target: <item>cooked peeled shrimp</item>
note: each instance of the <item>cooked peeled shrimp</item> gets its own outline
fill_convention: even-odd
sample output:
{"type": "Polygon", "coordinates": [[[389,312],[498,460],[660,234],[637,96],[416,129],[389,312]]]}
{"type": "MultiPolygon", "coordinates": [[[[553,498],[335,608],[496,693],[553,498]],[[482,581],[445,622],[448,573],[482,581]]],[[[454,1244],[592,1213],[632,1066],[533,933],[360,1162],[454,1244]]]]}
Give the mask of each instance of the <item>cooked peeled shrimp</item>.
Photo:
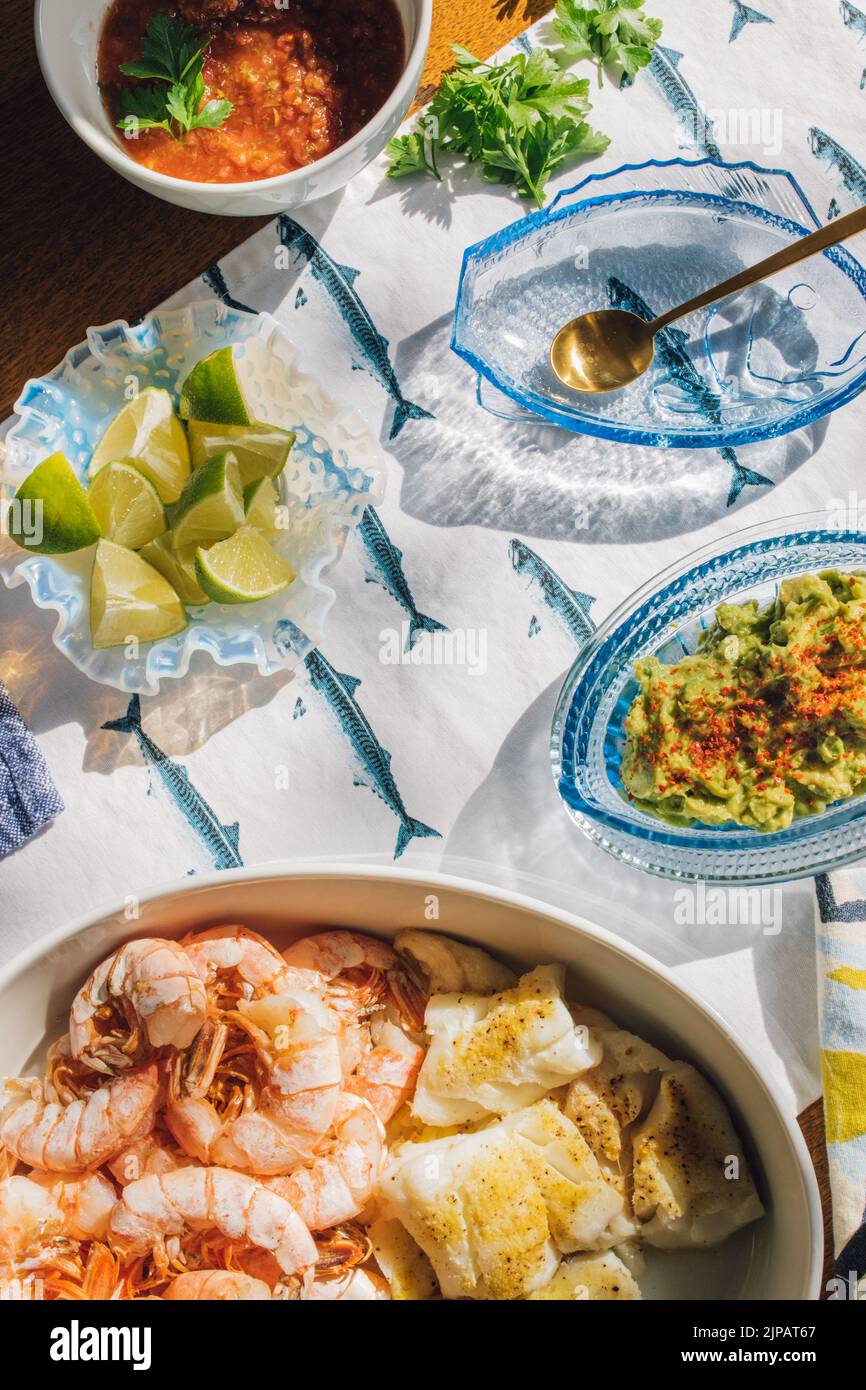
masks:
{"type": "Polygon", "coordinates": [[[419,1031],[423,1028],[425,997],[410,978],[393,948],[382,940],[362,933],[346,930],[331,930],[298,940],[283,952],[283,959],[293,967],[316,972],[329,982],[330,994],[338,1001],[341,997],[358,1013],[366,1012],[387,1000],[411,1027],[419,1031]]]}
{"type": "Polygon", "coordinates": [[[154,938],[128,942],[98,966],[75,997],[70,1012],[70,1045],[72,1056],[96,1070],[110,1074],[130,1067],[150,1050],[171,1045],[182,1049],[189,1045],[204,1022],[207,1003],[204,987],[194,966],[180,946],[171,941],[154,938]]]}
{"type": "Polygon", "coordinates": [[[173,1102],[164,1111],[164,1121],[184,1153],[204,1164],[216,1165],[259,1174],[285,1174],[310,1157],[330,1127],[339,1097],[339,1088],[314,1100],[307,1097],[299,1104],[267,1087],[260,1096],[257,1109],[248,1109],[229,1119],[221,1116],[214,1105],[205,1098],[189,1097],[173,1102]]]}
{"type": "Polygon", "coordinates": [[[315,982],[300,972],[289,968],[277,950],[264,938],[242,926],[231,924],[193,934],[183,939],[181,945],[205,986],[212,986],[223,976],[234,975],[241,983],[242,993],[259,995],[278,992],[289,985],[309,985],[315,982]]]}
{"type": "Polygon", "coordinates": [[[63,1233],[74,1240],[103,1240],[107,1231],[109,1215],[117,1199],[113,1184],[99,1172],[60,1175],[53,1173],[32,1171],[25,1180],[49,1193],[61,1212],[63,1233]]]}
{"type": "Polygon", "coordinates": [[[266,1180],[267,1187],[287,1200],[310,1230],[324,1230],[350,1220],[359,1214],[370,1198],[381,1167],[384,1150],[384,1128],[370,1105],[356,1096],[344,1092],[338,1103],[334,1127],[334,1137],[308,1165],[295,1169],[290,1175],[266,1180]]]}
{"type": "Polygon", "coordinates": [[[279,992],[252,1001],[240,1000],[236,1012],[231,1015],[252,1041],[267,1073],[270,1085],[285,1095],[297,1095],[339,1084],[344,1074],[342,1039],[346,1026],[344,1019],[328,1001],[320,988],[290,984],[279,992]]]}
{"type": "Polygon", "coordinates": [[[0,1142],[21,1161],[33,1167],[54,1172],[78,1172],[97,1168],[114,1156],[132,1140],[148,1132],[153,1126],[160,1074],[156,1063],[151,1061],[112,1080],[83,1099],[77,1099],[67,1105],[47,1101],[43,1084],[36,1079],[7,1080],[0,1094],[0,1142]]]}
{"type": "Polygon", "coordinates": [[[12,1176],[0,1182],[0,1269],[17,1266],[18,1262],[30,1252],[49,1243],[62,1232],[63,1214],[52,1193],[23,1176],[12,1176]]]}
{"type": "Polygon", "coordinates": [[[317,989],[293,986],[252,1001],[239,1000],[237,1009],[223,1015],[255,1050],[260,1076],[242,1084],[236,1074],[216,1086],[186,1088],[180,1078],[163,1118],[182,1150],[202,1162],[268,1175],[286,1173],[313,1155],[332,1124],[344,1076],[342,1041],[345,1023],[317,989]]]}
{"type": "Polygon", "coordinates": [[[282,959],[296,968],[316,971],[330,981],[350,970],[363,968],[384,973],[398,966],[398,958],[390,945],[378,938],[349,930],[335,929],[299,939],[282,952],[282,959]]]}
{"type": "Polygon", "coordinates": [[[387,1124],[403,1103],[411,1097],[424,1056],[424,1050],[416,1045],[394,1024],[376,1019],[371,1030],[376,1045],[362,1058],[353,1074],[346,1083],[345,1090],[367,1101],[383,1123],[387,1124]]]}
{"type": "Polygon", "coordinates": [[[344,1277],[315,1281],[306,1296],[309,1301],[357,1301],[390,1300],[391,1296],[387,1281],[380,1275],[361,1269],[353,1269],[344,1277]]]}
{"type": "Polygon", "coordinates": [[[214,1012],[189,1055],[177,1057],[165,1121],[184,1152],[204,1163],[270,1173],[283,1172],[311,1153],[329,1126],[343,1074],[339,1035],[344,1024],[323,999],[323,983],[316,974],[290,967],[265,939],[240,926],[228,925],[188,937],[182,943],[208,991],[214,1012]],[[266,1100],[271,1093],[280,1099],[279,1113],[271,1113],[266,1100]],[[262,1104],[258,1089],[272,1085],[262,1104]]]}
{"type": "Polygon", "coordinates": [[[247,1175],[218,1167],[188,1167],[161,1175],[150,1175],[128,1185],[113,1210],[109,1222],[109,1239],[127,1254],[141,1254],[164,1247],[166,1237],[183,1235],[186,1230],[215,1229],[234,1241],[271,1251],[285,1274],[310,1271],[316,1262],[316,1247],[304,1221],[285,1198],[247,1175]]]}
{"type": "Polygon", "coordinates": [[[270,1287],[263,1281],[240,1272],[222,1269],[193,1271],[181,1275],[172,1281],[162,1296],[165,1300],[229,1301],[270,1300],[272,1296],[270,1287]]]}
{"type": "Polygon", "coordinates": [[[122,1284],[118,1263],[101,1241],[115,1197],[112,1185],[98,1174],[84,1174],[58,1179],[55,1175],[31,1173],[28,1177],[16,1176],[0,1182],[0,1267],[4,1298],[30,1298],[25,1281],[18,1290],[15,1281],[38,1280],[41,1297],[71,1299],[107,1299],[117,1296],[122,1284]]]}
{"type": "Polygon", "coordinates": [[[32,1173],[27,1176],[13,1176],[0,1182],[0,1268],[35,1269],[51,1263],[55,1253],[67,1247],[69,1241],[99,1240],[105,1235],[110,1212],[116,1201],[113,1185],[99,1174],[78,1174],[73,1177],[59,1178],[54,1174],[32,1173]]]}
{"type": "Polygon", "coordinates": [[[187,1162],[186,1154],[178,1155],[158,1139],[155,1134],[150,1133],[127,1145],[108,1162],[107,1166],[113,1178],[123,1186],[151,1173],[162,1173],[171,1171],[187,1162]]]}

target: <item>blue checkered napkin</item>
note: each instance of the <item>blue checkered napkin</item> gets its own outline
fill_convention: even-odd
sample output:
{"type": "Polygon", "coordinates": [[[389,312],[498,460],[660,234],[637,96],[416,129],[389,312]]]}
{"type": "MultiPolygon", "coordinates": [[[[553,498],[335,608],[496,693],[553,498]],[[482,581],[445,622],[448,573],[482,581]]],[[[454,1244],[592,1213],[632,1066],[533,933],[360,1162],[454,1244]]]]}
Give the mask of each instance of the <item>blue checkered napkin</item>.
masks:
{"type": "Polygon", "coordinates": [[[16,849],[64,809],[64,805],[36,743],[13,703],[5,686],[0,681],[0,858],[16,849]]]}

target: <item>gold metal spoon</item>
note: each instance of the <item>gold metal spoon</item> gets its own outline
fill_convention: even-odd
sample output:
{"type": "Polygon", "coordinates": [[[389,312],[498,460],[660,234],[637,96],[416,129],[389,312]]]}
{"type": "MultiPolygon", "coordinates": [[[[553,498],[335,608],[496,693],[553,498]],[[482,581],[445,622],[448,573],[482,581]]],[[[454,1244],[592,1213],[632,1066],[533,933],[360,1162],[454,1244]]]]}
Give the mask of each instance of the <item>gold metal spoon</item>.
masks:
{"type": "Polygon", "coordinates": [[[605,309],[586,313],[566,324],[556,335],[550,348],[550,362],[555,374],[564,385],[580,392],[603,393],[623,387],[644,373],[653,361],[655,334],[675,320],[737,292],[866,229],[866,206],[832,222],[648,322],[624,309],[605,309]]]}

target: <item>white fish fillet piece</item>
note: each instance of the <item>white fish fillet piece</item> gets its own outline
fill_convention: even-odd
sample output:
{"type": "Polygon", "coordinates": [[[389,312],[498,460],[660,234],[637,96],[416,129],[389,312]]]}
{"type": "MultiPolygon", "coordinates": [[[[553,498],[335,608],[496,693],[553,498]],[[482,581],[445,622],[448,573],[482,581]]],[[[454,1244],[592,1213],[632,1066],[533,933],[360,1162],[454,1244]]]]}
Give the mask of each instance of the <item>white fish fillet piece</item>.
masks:
{"type": "Polygon", "coordinates": [[[398,934],[394,942],[395,948],[411,969],[423,979],[429,994],[450,993],[465,991],[486,994],[509,988],[517,979],[513,972],[480,948],[467,945],[436,933],[413,929],[408,929],[398,934]]]}
{"type": "Polygon", "coordinates": [[[378,1194],[384,1217],[399,1220],[429,1258],[445,1298],[520,1299],[551,1282],[565,1252],[610,1248],[634,1230],[625,1218],[623,1197],[607,1182],[586,1142],[553,1102],[544,1100],[480,1131],[419,1144],[407,1144],[397,1152],[379,1184],[378,1194]]]}
{"type": "Polygon", "coordinates": [[[448,1126],[482,1119],[487,1114],[508,1114],[524,1108],[600,1062],[602,1051],[593,1031],[583,1024],[575,1024],[564,998],[565,966],[544,964],[522,977],[514,987],[491,995],[464,993],[437,995],[430,999],[424,1022],[431,1042],[420,1071],[411,1112],[426,1124],[448,1126]]]}
{"type": "Polygon", "coordinates": [[[658,1094],[647,1116],[635,1129],[633,1136],[633,1206],[641,1238],[656,1246],[666,1248],[697,1246],[719,1243],[741,1227],[762,1216],[764,1211],[742,1148],[725,1105],[710,1084],[690,1064],[676,1063],[662,1074],[658,1094]]]}
{"type": "Polygon", "coordinates": [[[638,1284],[625,1264],[612,1250],[597,1254],[574,1255],[562,1262],[549,1283],[529,1295],[530,1301],[607,1301],[640,1300],[642,1296],[638,1284]]]}
{"type": "Polygon", "coordinates": [[[439,1288],[432,1266],[427,1256],[401,1222],[394,1218],[388,1219],[378,1218],[367,1228],[376,1262],[389,1283],[392,1299],[400,1301],[424,1301],[438,1297],[439,1288]]]}
{"type": "Polygon", "coordinates": [[[627,1144],[624,1131],[647,1111],[658,1090],[659,1074],[671,1065],[670,1059],[636,1035],[612,1026],[596,1032],[604,1053],[598,1065],[580,1076],[568,1087],[563,1110],[579,1128],[597,1157],[615,1163],[619,1161],[627,1144]]]}

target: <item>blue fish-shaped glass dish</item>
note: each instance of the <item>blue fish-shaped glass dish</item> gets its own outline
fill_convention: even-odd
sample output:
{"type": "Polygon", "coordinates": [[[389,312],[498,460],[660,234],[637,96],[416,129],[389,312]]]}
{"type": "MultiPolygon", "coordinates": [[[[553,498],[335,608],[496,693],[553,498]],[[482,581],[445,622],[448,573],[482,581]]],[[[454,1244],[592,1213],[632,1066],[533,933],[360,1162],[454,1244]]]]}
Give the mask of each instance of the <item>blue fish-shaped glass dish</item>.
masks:
{"type": "Polygon", "coordinates": [[[853,398],[866,386],[866,272],[849,252],[838,247],[683,320],[657,337],[655,362],[644,376],[624,389],[597,397],[572,391],[556,379],[547,360],[551,341],[559,327],[586,310],[616,305],[650,317],[754,263],[821,224],[791,174],[745,163],[677,159],[621,168],[607,175],[592,175],[558,196],[549,208],[522,219],[465,251],[451,345],[478,373],[480,403],[494,413],[628,443],[679,448],[738,446],[772,438],[809,424],[853,398]]]}
{"type": "Polygon", "coordinates": [[[256,604],[232,606],[214,604],[188,609],[189,627],[170,639],[142,645],[137,655],[126,648],[95,651],[91,645],[88,612],[92,549],[65,556],[31,555],[8,542],[0,548],[0,575],[9,587],[28,583],[37,606],[57,611],[54,644],[82,671],[95,680],[133,694],[156,694],[161,678],[184,676],[195,650],[206,651],[219,665],[249,664],[266,674],[296,663],[304,655],[279,651],[272,642],[275,623],[287,617],[302,631],[310,650],[321,638],[335,595],[325,576],[341,554],[347,532],[359,523],[368,504],[380,500],[384,476],[379,445],[361,417],[333,401],[327,386],[304,366],[303,356],[274,319],[209,300],[180,309],[154,312],[133,328],[123,321],[89,330],[86,342],[73,349],[51,375],[27,383],[16,406],[17,419],[8,435],[5,461],[0,469],[0,504],[9,500],[36,464],[55,450],[62,450],[85,483],[91,452],[113,416],[124,403],[131,380],[139,387],[158,386],[175,391],[197,360],[225,344],[237,345],[238,370],[254,416],[296,430],[296,442],[277,485],[290,522],[274,542],[298,575],[288,589],[256,604]]]}
{"type": "Polygon", "coordinates": [[[857,529],[858,519],[828,510],[798,515],[742,530],[696,552],[644,585],[598,627],[571,669],[558,700],[552,731],[551,754],[555,780],[570,817],[593,841],[624,862],[662,876],[682,880],[753,883],[782,881],[827,871],[866,855],[866,795],[836,803],[821,814],[796,820],[786,831],[763,833],[734,824],[715,828],[671,826],[627,801],[619,774],[625,743],[624,720],[638,687],[633,671],[635,661],[652,655],[669,665],[696,648],[700,632],[710,624],[720,602],[771,601],[784,578],[825,569],[866,570],[866,532],[857,529]]]}

